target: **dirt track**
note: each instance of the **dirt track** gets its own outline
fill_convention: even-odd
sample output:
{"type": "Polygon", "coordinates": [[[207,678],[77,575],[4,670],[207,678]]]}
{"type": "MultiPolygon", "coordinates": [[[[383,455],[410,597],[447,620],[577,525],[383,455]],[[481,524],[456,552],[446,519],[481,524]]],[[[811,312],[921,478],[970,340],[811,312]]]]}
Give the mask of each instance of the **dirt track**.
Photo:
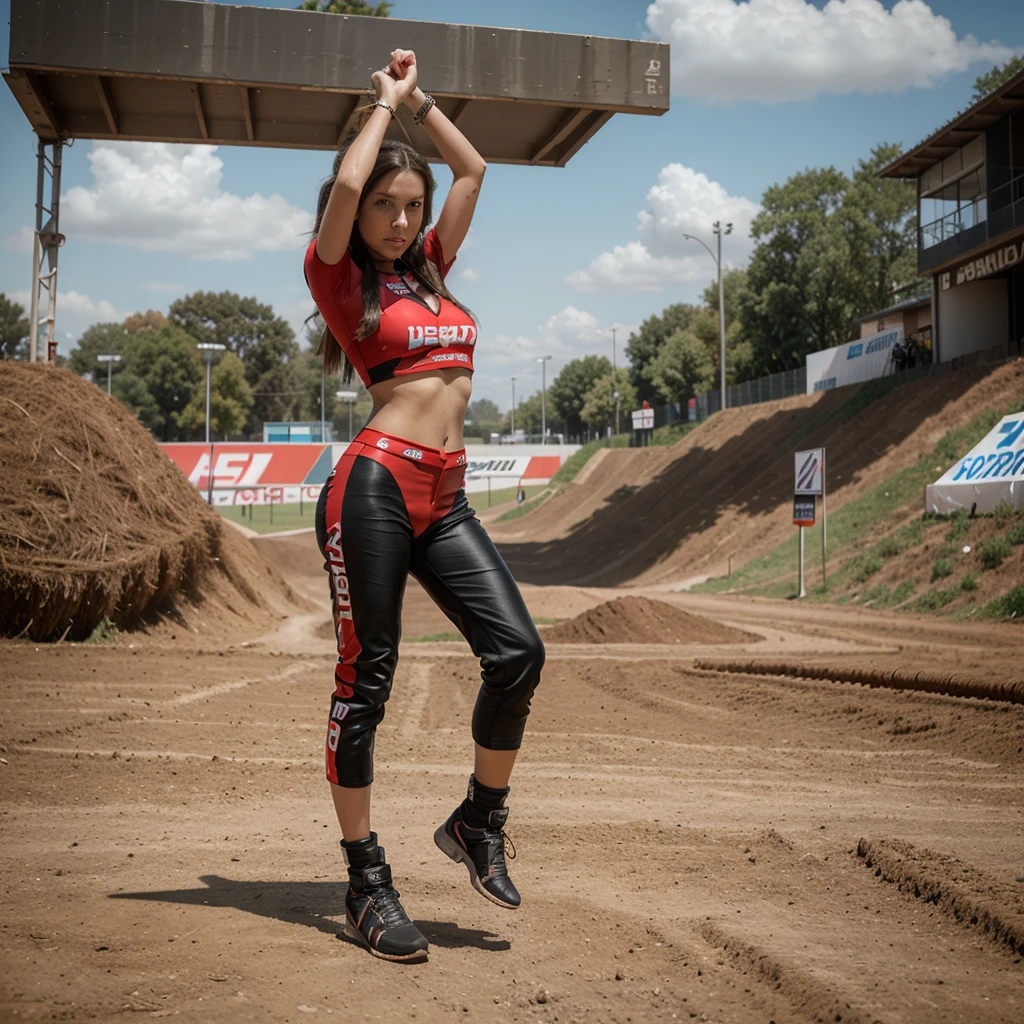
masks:
{"type": "MultiPolygon", "coordinates": [[[[343,913],[344,877],[320,756],[332,661],[318,560],[302,536],[258,542],[300,594],[319,601],[315,610],[286,606],[272,634],[223,625],[206,633],[165,629],[111,646],[3,644],[2,858],[0,1019],[119,1020],[161,1015],[195,1022],[298,1021],[342,1013],[350,1020],[656,1022],[1017,1022],[1024,1018],[1024,706],[791,678],[694,670],[693,659],[956,671],[1020,680],[1024,641],[1020,625],[976,625],[781,602],[669,595],[682,609],[764,638],[744,644],[553,644],[514,782],[509,829],[520,853],[511,866],[525,905],[512,914],[486,904],[431,843],[431,832],[464,789],[476,668],[462,645],[406,643],[377,751],[376,823],[406,905],[432,943],[429,963],[402,967],[378,961],[336,937],[343,913]]],[[[600,604],[623,591],[525,587],[534,615],[564,618],[600,604]]],[[[412,587],[404,609],[407,638],[452,628],[412,587]]]]}
{"type": "MultiPolygon", "coordinates": [[[[683,580],[726,573],[731,555],[737,565],[772,549],[792,534],[791,515],[793,450],[825,446],[828,454],[829,509],[832,513],[931,452],[947,430],[963,426],[980,413],[1004,408],[1024,394],[1024,360],[997,367],[984,367],[927,378],[899,387],[850,416],[848,406],[857,402],[857,389],[847,388],[728,410],[710,419],[670,448],[617,449],[601,452],[562,493],[527,516],[488,527],[518,579],[538,584],[678,586],[683,580]]],[[[936,465],[936,478],[947,467],[936,465]]]]}

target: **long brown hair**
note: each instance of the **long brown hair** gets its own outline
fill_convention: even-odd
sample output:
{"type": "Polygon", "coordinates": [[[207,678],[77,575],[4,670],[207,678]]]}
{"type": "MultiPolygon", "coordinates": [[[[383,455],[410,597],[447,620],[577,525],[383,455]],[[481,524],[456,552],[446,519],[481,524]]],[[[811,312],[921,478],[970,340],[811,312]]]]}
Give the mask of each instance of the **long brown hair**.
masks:
{"type": "MultiPolygon", "coordinates": [[[[423,217],[419,233],[399,261],[424,288],[447,299],[475,320],[473,313],[450,293],[433,262],[427,258],[424,249],[424,236],[432,218],[432,198],[436,184],[427,161],[414,149],[405,143],[386,139],[382,143],[375,163],[360,196],[359,207],[384,175],[396,170],[410,170],[420,175],[424,182],[423,217]]],[[[361,272],[361,293],[363,313],[356,336],[357,342],[371,335],[378,329],[381,314],[379,277],[375,263],[360,234],[357,223],[353,223],[349,247],[352,259],[361,272]]],[[[329,375],[336,374],[344,358],[343,383],[348,384],[353,378],[353,367],[326,322],[315,351],[323,360],[324,372],[329,375]]],[[[331,176],[320,186],[314,235],[318,234],[331,192],[345,154],[373,110],[372,105],[362,108],[356,128],[347,137],[335,157],[331,176]]]]}

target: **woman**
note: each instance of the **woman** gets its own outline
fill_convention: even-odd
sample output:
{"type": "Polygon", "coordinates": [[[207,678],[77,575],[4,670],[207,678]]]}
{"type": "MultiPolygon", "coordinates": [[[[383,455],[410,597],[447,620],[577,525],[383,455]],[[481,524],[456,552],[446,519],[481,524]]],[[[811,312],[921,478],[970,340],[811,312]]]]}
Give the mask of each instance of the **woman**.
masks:
{"type": "Polygon", "coordinates": [[[469,311],[452,296],[443,281],[470,226],[486,164],[469,142],[418,87],[415,55],[396,49],[388,66],[372,75],[376,98],[360,131],[337,154],[333,178],[320,189],[315,236],[305,256],[306,280],[327,327],[320,342],[326,372],[337,371],[343,350],[348,374],[357,371],[374,399],[371,419],[336,465],[317,506],[317,536],[329,575],[339,653],[326,747],[327,767],[349,875],[345,931],[377,956],[398,961],[423,958],[429,944],[402,909],[383,850],[369,825],[374,733],[383,716],[397,660],[402,599],[407,574],[412,573],[463,634],[482,663],[482,684],[473,714],[474,764],[466,797],[434,834],[435,842],[449,857],[466,865],[473,887],[499,907],[518,908],[521,898],[507,874],[504,852],[509,780],[544,657],[543,646],[513,579],[467,501],[462,485],[466,462],[461,431],[470,394],[477,325],[469,311]],[[383,139],[400,102],[412,110],[453,172],[454,180],[435,228],[428,230],[434,184],[427,162],[411,147],[383,139]]]}

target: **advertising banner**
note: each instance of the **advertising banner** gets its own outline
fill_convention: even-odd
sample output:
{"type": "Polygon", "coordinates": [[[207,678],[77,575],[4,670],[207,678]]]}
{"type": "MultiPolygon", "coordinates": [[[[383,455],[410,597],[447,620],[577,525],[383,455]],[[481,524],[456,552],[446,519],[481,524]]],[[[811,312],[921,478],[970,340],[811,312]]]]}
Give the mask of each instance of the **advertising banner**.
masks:
{"type": "Polygon", "coordinates": [[[1003,417],[980,443],[942,475],[935,483],[926,487],[926,512],[949,514],[958,509],[970,510],[974,505],[976,512],[991,513],[1002,500],[1018,511],[1024,510],[1024,413],[1003,417]]]}
{"type": "Polygon", "coordinates": [[[894,345],[903,341],[903,327],[899,326],[863,339],[806,356],[807,378],[807,393],[811,394],[884,376],[892,369],[892,350],[894,345]]]}

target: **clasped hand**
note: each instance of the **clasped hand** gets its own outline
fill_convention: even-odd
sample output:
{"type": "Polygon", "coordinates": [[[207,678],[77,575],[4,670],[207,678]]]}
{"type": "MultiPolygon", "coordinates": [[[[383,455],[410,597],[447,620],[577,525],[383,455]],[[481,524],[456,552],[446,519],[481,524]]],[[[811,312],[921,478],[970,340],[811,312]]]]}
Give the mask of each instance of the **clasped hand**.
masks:
{"type": "Polygon", "coordinates": [[[391,62],[386,67],[373,73],[371,78],[376,94],[376,99],[396,109],[405,100],[410,96],[417,86],[417,71],[415,53],[410,50],[397,49],[391,53],[391,62]]]}

